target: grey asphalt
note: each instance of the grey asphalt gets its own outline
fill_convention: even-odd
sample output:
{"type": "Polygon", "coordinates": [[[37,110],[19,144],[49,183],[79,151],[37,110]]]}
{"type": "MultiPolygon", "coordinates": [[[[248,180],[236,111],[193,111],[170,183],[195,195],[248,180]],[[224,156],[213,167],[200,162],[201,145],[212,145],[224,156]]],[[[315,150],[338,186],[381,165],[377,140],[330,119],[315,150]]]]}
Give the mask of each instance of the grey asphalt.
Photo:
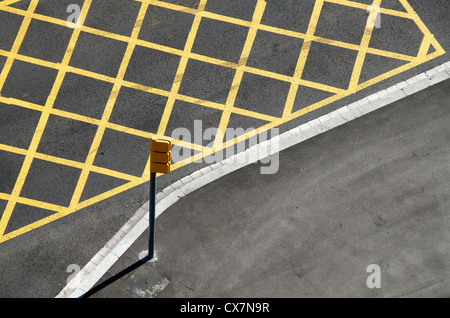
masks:
{"type": "MultiPolygon", "coordinates": [[[[0,244],[0,297],[54,297],[66,285],[69,265],[76,264],[82,268],[149,198],[148,183],[142,185],[0,244]]],[[[84,163],[96,128],[89,124],[51,115],[38,149],[42,153],[84,163]]],[[[53,108],[96,119],[100,119],[113,84],[68,72],[65,77],[53,108]]],[[[21,196],[67,206],[80,170],[35,159],[21,196]]],[[[138,175],[148,157],[149,141],[107,129],[95,165],[138,175]]],[[[165,102],[164,98],[123,87],[111,117],[113,123],[155,133],[165,102]],[[148,110],[149,99],[154,106],[152,110],[148,110]]],[[[55,70],[16,60],[1,92],[2,96],[22,99],[39,105],[45,102],[56,75],[55,70]]],[[[115,75],[125,43],[82,32],[69,65],[107,75],[115,75]]],[[[56,63],[61,61],[72,30],[33,19],[18,53],[56,63]]],[[[146,16],[139,38],[175,48],[182,48],[193,16],[151,7],[146,16]],[[162,16],[160,24],[152,25],[151,20],[162,16]]],[[[177,61],[174,56],[137,46],[125,78],[136,83],[150,83],[162,89],[170,88],[172,73],[177,61]],[[160,81],[152,82],[152,76],[160,76],[160,81]],[[138,64],[145,57],[148,65],[138,64]],[[166,61],[168,67],[163,67],[160,61],[166,61]]],[[[238,53],[236,48],[242,35],[242,28],[205,19],[202,24],[193,50],[200,54],[232,60],[238,53]]],[[[40,116],[40,111],[0,103],[0,143],[27,150],[40,116]]],[[[130,35],[138,2],[130,0],[125,1],[95,0],[85,22],[90,27],[123,35],[130,35]]],[[[248,61],[252,66],[284,73],[292,72],[292,65],[286,62],[298,49],[299,41],[259,31],[254,52],[248,61]]],[[[273,115],[280,115],[274,105],[283,105],[284,101],[280,96],[287,86],[245,73],[236,102],[240,107],[273,115]]],[[[331,49],[325,57],[323,44],[313,43],[314,58],[305,70],[305,78],[342,86],[348,76],[350,56],[331,49]],[[333,63],[331,56],[338,58],[342,63],[333,63]],[[324,68],[333,70],[332,74],[324,72],[324,68]]],[[[280,133],[448,61],[450,57],[446,54],[285,124],[280,127],[280,133]]],[[[325,19],[318,24],[317,33],[324,37],[358,44],[360,34],[351,25],[360,23],[368,14],[362,10],[342,10],[328,2],[325,19]],[[327,23],[340,26],[328,28],[327,23]]],[[[313,0],[292,0],[276,6],[277,1],[268,1],[262,23],[301,32],[305,31],[313,0]]],[[[380,31],[380,38],[374,37],[376,47],[410,55],[422,38],[416,27],[383,17],[380,31]]],[[[410,4],[446,51],[450,52],[450,38],[447,31],[450,26],[448,0],[409,0],[410,4]]],[[[182,92],[200,98],[221,98],[216,91],[225,92],[217,75],[198,66],[199,62],[189,61],[182,92]],[[207,85],[202,89],[200,82],[207,85]]],[[[213,127],[222,115],[213,109],[191,111],[190,105],[177,100],[167,132],[178,127],[191,128],[192,121],[203,117],[213,127]]],[[[22,155],[0,150],[0,192],[9,194],[13,189],[23,161],[22,155]]],[[[55,212],[18,203],[6,229],[7,233],[51,215],[55,212]]],[[[0,49],[9,52],[22,21],[22,16],[0,11],[0,49]]],[[[41,0],[36,8],[37,13],[66,20],[68,4],[84,4],[82,0],[41,0]]],[[[87,199],[120,185],[123,180],[92,173],[82,198],[87,199]]],[[[223,4],[228,2],[209,0],[206,10],[247,20],[251,19],[251,5],[245,10],[235,10],[239,6],[223,4]]],[[[366,80],[400,65],[368,55],[370,62],[361,77],[366,80]]],[[[158,191],[198,169],[200,165],[188,165],[158,179],[158,191]]],[[[319,92],[307,90],[298,96],[295,107],[324,97],[319,92]]],[[[232,126],[246,128],[255,124],[251,118],[233,117],[232,126]]],[[[197,0],[163,0],[193,8],[199,4],[197,0]]],[[[383,6],[395,10],[399,8],[396,0],[383,0],[383,6]]],[[[11,6],[26,10],[30,2],[24,0],[11,6]]],[[[0,199],[0,215],[8,202],[0,199]]],[[[0,56],[0,70],[5,65],[6,57],[0,56]]],[[[235,4],[247,1],[235,0],[235,4]]],[[[365,4],[369,0],[357,0],[365,4]]],[[[230,75],[225,72],[222,79],[230,75]]]]}
{"type": "Polygon", "coordinates": [[[181,199],[156,219],[156,259],[147,263],[139,261],[139,254],[147,248],[147,232],[141,236],[86,297],[130,298],[147,297],[169,298],[302,297],[450,297],[450,79],[280,152],[280,170],[274,175],[259,175],[259,164],[252,164],[213,182],[181,199]],[[372,263],[380,267],[380,288],[368,288],[367,281],[372,272],[367,269],[372,263]]]}

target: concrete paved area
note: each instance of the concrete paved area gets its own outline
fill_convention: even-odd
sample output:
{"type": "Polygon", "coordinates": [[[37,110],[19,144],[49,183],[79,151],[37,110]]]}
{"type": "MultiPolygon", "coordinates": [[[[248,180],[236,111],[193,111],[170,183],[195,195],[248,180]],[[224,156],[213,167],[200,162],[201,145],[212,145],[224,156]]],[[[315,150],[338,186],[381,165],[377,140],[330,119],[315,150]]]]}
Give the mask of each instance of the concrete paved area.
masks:
{"type": "Polygon", "coordinates": [[[259,175],[259,164],[253,164],[226,176],[183,198],[157,218],[156,243],[157,260],[150,263],[139,263],[139,253],[148,248],[146,235],[140,237],[91,292],[88,297],[287,297],[448,297],[450,293],[450,195],[450,145],[450,80],[441,83],[281,152],[279,173],[272,175],[259,175]],[[380,267],[380,288],[368,288],[367,281],[371,272],[366,271],[371,263],[380,267]],[[159,278],[161,290],[154,292],[151,279],[159,278]]]}

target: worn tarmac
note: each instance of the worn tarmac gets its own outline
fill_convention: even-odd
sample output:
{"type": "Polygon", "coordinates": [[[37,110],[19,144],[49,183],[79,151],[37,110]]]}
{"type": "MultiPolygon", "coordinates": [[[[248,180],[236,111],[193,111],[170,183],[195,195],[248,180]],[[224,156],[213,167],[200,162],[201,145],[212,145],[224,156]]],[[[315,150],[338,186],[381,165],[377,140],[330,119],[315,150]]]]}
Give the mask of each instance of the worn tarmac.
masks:
{"type": "Polygon", "coordinates": [[[108,297],[127,298],[152,297],[164,298],[305,297],[450,297],[450,253],[449,246],[450,214],[450,146],[450,80],[441,83],[280,152],[280,170],[274,175],[259,175],[259,164],[253,164],[225,176],[182,198],[156,219],[156,259],[146,263],[139,261],[139,254],[148,248],[147,233],[141,236],[86,296],[94,298],[108,297]],[[369,288],[372,271],[371,264],[377,265],[380,271],[380,288],[369,288]]]}

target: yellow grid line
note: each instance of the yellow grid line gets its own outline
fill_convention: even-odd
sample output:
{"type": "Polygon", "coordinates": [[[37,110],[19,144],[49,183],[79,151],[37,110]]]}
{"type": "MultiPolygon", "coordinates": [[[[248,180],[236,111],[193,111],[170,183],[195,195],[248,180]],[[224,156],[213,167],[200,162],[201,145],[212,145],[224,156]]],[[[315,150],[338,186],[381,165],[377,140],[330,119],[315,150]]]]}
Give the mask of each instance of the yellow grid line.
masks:
{"type": "MultiPolygon", "coordinates": [[[[365,82],[358,84],[356,91],[359,91],[373,85],[378,83],[388,78],[399,74],[442,55],[442,53],[436,51],[431,54],[427,55],[424,59],[416,60],[403,65],[397,68],[375,77],[365,82]]],[[[338,100],[353,94],[352,92],[348,91],[344,91],[344,92],[337,94],[326,99],[292,113],[289,117],[289,120],[293,119],[308,113],[331,103],[338,100]]]]}
{"type": "MultiPolygon", "coordinates": [[[[86,168],[86,164],[72,160],[58,157],[41,153],[36,152],[34,158],[62,165],[79,169],[82,169],[86,168]]],[[[97,166],[92,166],[91,171],[101,174],[106,175],[120,179],[131,181],[138,179],[138,177],[124,173],[109,169],[97,166]]],[[[27,149],[24,149],[4,144],[0,144],[0,151],[5,151],[25,156],[27,153],[27,149]]]]}
{"type": "MultiPolygon", "coordinates": [[[[303,33],[260,24],[259,29],[278,34],[304,39],[308,38],[313,41],[321,43],[353,50],[359,51],[359,45],[347,43],[341,41],[333,40],[317,36],[303,34],[303,33]]],[[[181,10],[187,8],[159,1],[143,0],[136,0],[139,1],[173,10],[186,12],[199,15],[220,21],[232,23],[248,27],[252,24],[250,21],[241,20],[207,12],[195,10],[197,9],[181,10]]],[[[150,42],[148,42],[137,38],[137,44],[141,46],[161,51],[180,56],[186,53],[181,50],[150,42]]],[[[125,42],[131,41],[129,37],[100,30],[85,26],[81,26],[81,31],[125,42]]],[[[234,63],[213,58],[190,52],[189,58],[217,65],[233,68],[239,67],[239,65],[234,63]]],[[[378,49],[368,48],[368,53],[388,57],[410,61],[416,57],[378,49]]],[[[64,26],[66,26],[67,21],[36,14],[32,18],[64,26]]],[[[281,74],[271,72],[267,72],[266,76],[277,79],[281,74]]],[[[10,11],[19,14],[23,14],[23,10],[17,9],[9,8],[5,11],[10,11]]],[[[86,71],[87,73],[82,75],[93,77],[99,79],[97,74],[92,72],[86,71]]],[[[368,5],[357,4],[357,8],[366,9],[368,5]]],[[[245,72],[254,72],[255,68],[245,68],[245,72]]],[[[342,3],[334,1],[327,1],[330,2],[342,3]]],[[[267,71],[259,70],[262,73],[267,71]]],[[[288,78],[283,80],[290,81],[288,78]]],[[[410,18],[409,13],[407,18],[410,18]]]]}
{"type": "MultiPolygon", "coordinates": [[[[187,38],[183,52],[182,52],[179,64],[172,86],[164,112],[158,130],[157,135],[164,135],[168,122],[170,116],[184,75],[187,65],[189,58],[189,53],[191,52],[197,33],[202,17],[200,13],[203,11],[199,10],[206,5],[207,0],[201,0],[199,7],[198,13],[196,14],[189,33],[187,38]]],[[[148,3],[146,0],[142,3],[148,3]]]]}
{"type": "MultiPolygon", "coordinates": [[[[305,86],[314,87],[327,91],[336,93],[342,91],[342,89],[327,85],[293,77],[244,65],[245,66],[240,66],[237,64],[229,63],[228,67],[235,69],[239,67],[245,71],[257,75],[259,75],[278,80],[291,83],[293,81],[305,86]]],[[[111,83],[114,83],[115,79],[109,76],[100,74],[82,69],[72,66],[67,66],[67,70],[72,73],[111,83]]],[[[170,92],[160,89],[123,80],[123,86],[167,97],[170,95],[170,92]]],[[[15,55],[15,60],[19,60],[41,66],[51,68],[58,70],[62,67],[60,64],[18,54],[15,55]]],[[[416,57],[402,56],[399,55],[400,59],[408,61],[412,61],[416,57]]],[[[10,53],[0,49],[0,55],[7,57],[11,55],[10,53]]],[[[177,93],[177,97],[182,98],[183,95],[177,93]]],[[[212,63],[210,64],[221,65],[220,63],[212,63]]],[[[199,104],[204,106],[209,103],[199,104]]],[[[196,100],[201,101],[201,98],[196,100]]],[[[391,55],[390,57],[396,58],[391,55]]]]}
{"type": "Polygon", "coordinates": [[[426,56],[431,45],[431,37],[427,34],[428,35],[424,35],[424,37],[420,46],[417,56],[417,58],[423,58],[426,56]]]}
{"type": "MultiPolygon", "coordinates": [[[[126,36],[85,26],[81,26],[81,31],[125,42],[129,42],[130,38],[126,36]]],[[[138,39],[136,44],[149,48],[166,52],[172,54],[181,56],[184,52],[178,49],[138,39]]],[[[298,32],[279,28],[262,24],[260,24],[259,29],[266,31],[297,38],[304,39],[306,34],[298,32]]],[[[360,50],[358,45],[325,38],[313,35],[312,40],[321,43],[336,46],[353,50],[360,50]]],[[[222,15],[205,12],[199,12],[202,16],[220,21],[232,23],[248,27],[252,24],[250,21],[241,20],[233,18],[230,22],[230,18],[222,15]]],[[[190,52],[190,58],[209,63],[233,68],[237,67],[237,64],[197,54],[190,52]]],[[[369,48],[370,53],[388,57],[392,57],[395,53],[398,59],[410,60],[415,57],[409,56],[387,51],[369,48]]],[[[33,18],[39,20],[55,24],[66,27],[67,21],[34,13],[33,18]]],[[[157,4],[161,7],[165,7],[174,10],[174,5],[165,6],[167,3],[155,1],[146,1],[153,5],[157,4]]],[[[25,11],[14,8],[4,8],[4,11],[8,11],[19,15],[23,15],[25,11]]],[[[366,9],[367,5],[358,4],[360,9],[366,9]]],[[[408,13],[407,16],[401,16],[404,18],[412,19],[408,13]]],[[[197,12],[197,10],[191,9],[194,11],[189,13],[197,12]]]]}
{"type": "Polygon", "coordinates": [[[238,67],[236,70],[226,102],[225,107],[218,127],[213,149],[218,149],[223,142],[225,135],[225,131],[228,125],[231,114],[231,110],[233,109],[237,95],[244,73],[244,68],[240,66],[246,65],[251,50],[258,30],[258,27],[262,19],[266,5],[266,0],[258,0],[248,32],[240,58],[238,67]]]}
{"type": "Polygon", "coordinates": [[[8,6],[18,2],[22,0],[3,0],[5,1],[0,1],[0,5],[4,6],[8,6]]]}
{"type": "MultiPolygon", "coordinates": [[[[170,96],[170,92],[141,84],[139,84],[124,80],[122,82],[122,86],[166,97],[170,96]]],[[[222,104],[180,94],[177,94],[175,98],[181,100],[202,106],[223,110],[226,107],[222,104]]],[[[69,65],[67,68],[69,72],[110,83],[114,83],[114,78],[77,68],[69,65]]],[[[58,70],[60,69],[60,64],[18,54],[16,54],[14,59],[58,70]]],[[[269,77],[283,81],[290,82],[296,80],[291,77],[271,72],[264,71],[249,67],[245,67],[243,68],[255,74],[266,75],[269,77]]],[[[315,87],[317,86],[326,91],[335,92],[340,92],[341,89],[305,80],[297,79],[298,83],[306,86],[315,87]]],[[[270,120],[276,118],[272,116],[255,112],[237,108],[232,111],[241,114],[249,114],[253,117],[265,120],[270,120]]],[[[13,103],[10,101],[19,101],[19,100],[0,96],[7,103],[13,103]]],[[[0,49],[0,55],[9,56],[9,52],[0,49]]],[[[59,110],[52,110],[52,112],[56,112],[59,110]]],[[[85,119],[81,121],[89,121],[85,119]]],[[[94,118],[92,122],[96,122],[94,118]]],[[[78,116],[75,113],[74,116],[78,116]]]]}
{"type": "Polygon", "coordinates": [[[351,92],[356,92],[356,88],[359,82],[363,65],[369,45],[377,17],[378,13],[375,8],[379,8],[381,4],[382,0],[374,0],[373,3],[372,8],[369,14],[363,36],[361,40],[360,49],[357,55],[355,63],[351,77],[348,89],[351,92]]]}
{"type": "MultiPolygon", "coordinates": [[[[419,28],[427,39],[428,40],[430,41],[436,50],[438,52],[441,54],[445,54],[445,50],[442,47],[436,40],[429,30],[419,17],[415,11],[406,0],[399,0],[400,2],[407,11],[409,14],[411,18],[419,28]]],[[[422,45],[424,44],[423,42],[422,45]]]]}
{"type": "MultiPolygon", "coordinates": [[[[11,50],[11,55],[7,59],[0,75],[0,92],[1,92],[7,76],[13,64],[14,58],[17,53],[24,38],[31,21],[32,14],[37,6],[38,0],[32,0],[29,5],[27,12],[23,20],[11,50]]],[[[2,236],[5,230],[10,217],[14,208],[16,201],[20,194],[24,180],[28,171],[26,164],[31,164],[29,156],[26,156],[27,161],[25,161],[21,170],[17,181],[12,193],[12,198],[13,199],[9,200],[0,220],[0,237],[2,236]]]]}
{"type": "MultiPolygon", "coordinates": [[[[78,121],[88,123],[94,125],[98,125],[101,120],[93,118],[73,113],[58,109],[52,108],[50,112],[53,115],[78,121]]],[[[106,128],[149,139],[156,135],[156,134],[132,128],[118,124],[108,122],[106,124],[106,128]]],[[[0,102],[12,105],[37,111],[42,111],[42,106],[28,102],[13,98],[8,98],[0,96],[0,102]]],[[[186,148],[191,148],[195,150],[202,151],[204,146],[188,143],[184,141],[180,140],[173,139],[172,142],[174,144],[186,148]]]]}
{"type": "MultiPolygon", "coordinates": [[[[302,39],[304,43],[293,77],[246,66],[245,62],[252,47],[246,40],[248,54],[242,53],[240,63],[237,64],[205,56],[184,50],[180,50],[137,39],[137,34],[127,37],[81,25],[81,31],[129,43],[127,49],[139,45],[184,57],[184,70],[189,58],[235,69],[238,74],[234,79],[231,91],[225,105],[178,94],[179,85],[184,72],[180,66],[173,86],[174,86],[170,92],[123,80],[123,75],[118,88],[124,86],[168,97],[172,96],[172,100],[180,99],[195,104],[222,110],[229,115],[222,116],[221,129],[226,128],[231,112],[269,121],[269,123],[247,134],[240,136],[221,144],[218,141],[213,149],[189,143],[178,144],[203,151],[172,166],[174,170],[215,151],[216,147],[224,149],[259,133],[277,126],[287,121],[298,117],[381,81],[388,77],[393,76],[445,53],[443,49],[429,31],[406,0],[400,0],[407,12],[403,12],[381,8],[381,13],[413,20],[419,27],[424,35],[417,57],[367,47],[371,37],[365,34],[360,45],[347,43],[315,36],[313,31],[308,30],[306,34],[259,24],[254,29],[255,35],[257,29],[302,39]],[[317,42],[358,51],[358,57],[352,74],[351,89],[345,90],[301,79],[301,75],[308,49],[311,41],[317,42]],[[281,118],[266,115],[234,107],[234,101],[244,71],[291,83],[291,88],[284,112],[281,118]],[[400,67],[358,85],[360,72],[366,52],[410,62],[400,67]],[[316,88],[335,93],[335,95],[292,113],[292,100],[295,96],[294,92],[299,85],[316,88]],[[433,53],[426,55],[431,44],[437,50],[433,53]]],[[[74,195],[69,208],[20,197],[13,191],[11,195],[0,193],[0,199],[7,200],[9,206],[11,201],[44,208],[57,212],[56,214],[14,231],[0,237],[0,242],[16,236],[68,214],[98,202],[104,199],[148,181],[147,168],[141,178],[94,166],[88,160],[82,163],[38,153],[35,148],[33,157],[82,169],[86,175],[91,171],[118,177],[130,182],[80,203],[74,195]]],[[[7,60],[0,76],[0,92],[14,59],[57,69],[59,85],[66,71],[108,82],[118,84],[117,79],[63,64],[53,63],[18,54],[18,49],[27,29],[21,30],[26,20],[37,19],[67,27],[66,21],[34,13],[29,7],[27,11],[5,6],[18,1],[0,1],[0,10],[7,11],[24,16],[21,28],[10,52],[0,50],[0,55],[6,56],[7,60]]],[[[46,107],[54,102],[57,90],[55,85],[46,103],[45,111],[38,105],[0,96],[0,101],[41,111],[48,117],[51,114],[91,123],[99,126],[99,130],[109,128],[151,139],[154,134],[107,122],[107,115],[100,120],[46,107]]],[[[173,10],[194,14],[198,22],[196,29],[202,17],[223,21],[252,28],[254,21],[246,21],[204,11],[206,1],[202,0],[198,8],[194,9],[154,0],[137,0],[146,5],[154,5],[173,10]]],[[[316,2],[328,2],[366,10],[368,5],[346,0],[320,0],[316,2]]],[[[18,148],[0,144],[0,150],[18,153],[33,158],[31,151],[18,148]]],[[[0,234],[3,234],[12,209],[0,220],[0,234]]],[[[171,107],[165,109],[169,114],[160,126],[159,133],[164,129],[170,116],[171,107]]],[[[109,105],[111,111],[118,91],[113,89],[109,105]]],[[[76,189],[80,196],[86,181],[80,179],[76,189]]],[[[93,142],[90,149],[96,151],[95,147],[93,142]]],[[[192,36],[191,48],[196,36],[192,36]]],[[[34,138],[40,133],[36,130],[34,138]]],[[[254,15],[259,11],[257,6],[254,15]]],[[[320,10],[316,10],[316,14],[320,14],[320,10]]],[[[125,64],[125,56],[121,66],[125,64]]],[[[95,156],[90,152],[91,159],[95,156]]],[[[15,189],[19,186],[16,181],[15,189]]],[[[33,0],[37,4],[37,0],[33,0]]]]}
{"type": "MultiPolygon", "coordinates": [[[[27,205],[52,211],[56,212],[61,211],[67,210],[67,207],[66,207],[59,205],[37,200],[24,197],[18,197],[15,203],[27,205]]],[[[0,193],[0,199],[7,200],[5,201],[11,200],[13,199],[12,195],[5,193],[0,193]]]]}
{"type": "Polygon", "coordinates": [[[29,6],[28,10],[24,14],[24,18],[10,52],[7,53],[7,59],[0,74],[0,93],[2,89],[6,79],[12,66],[14,60],[18,52],[30,23],[32,18],[32,14],[36,6],[37,6],[38,0],[34,0],[29,6]]]}
{"type": "MultiPolygon", "coordinates": [[[[8,202],[0,221],[0,236],[3,235],[10,217],[22,190],[23,186],[32,163],[50,114],[50,110],[53,106],[54,100],[65,76],[66,70],[62,67],[59,71],[56,78],[51,92],[41,113],[41,116],[25,158],[10,199],[8,202]]],[[[68,65],[74,48],[80,32],[77,28],[73,32],[61,65],[68,65]]],[[[25,18],[15,42],[15,50],[18,50],[24,38],[27,29],[31,21],[31,16],[25,18]]],[[[91,0],[86,0],[80,14],[80,21],[83,22],[88,12],[91,0]]],[[[28,10],[32,15],[38,3],[38,0],[31,0],[28,10]]],[[[0,90],[2,86],[4,82],[1,83],[0,90]]]]}
{"type": "MultiPolygon", "coordinates": [[[[311,45],[313,36],[315,32],[322,9],[324,2],[323,0],[316,1],[313,9],[308,27],[301,50],[297,64],[294,73],[294,78],[300,79],[302,76],[311,45]]],[[[285,118],[291,114],[299,86],[299,84],[293,81],[289,90],[282,117],[285,118]]]]}
{"type": "MultiPolygon", "coordinates": [[[[181,56],[177,70],[166,105],[158,128],[157,135],[164,135],[176,100],[177,98],[181,83],[184,76],[189,58],[200,24],[202,18],[201,14],[206,6],[207,0],[200,0],[191,28],[186,41],[184,49],[181,56]]],[[[150,157],[148,160],[142,176],[145,178],[150,178],[150,157]]],[[[142,3],[150,3],[146,1],[142,3]]]]}
{"type": "MultiPolygon", "coordinates": [[[[345,6],[366,10],[370,5],[369,5],[362,3],[345,0],[324,0],[327,2],[345,6]]],[[[384,8],[380,8],[380,12],[383,14],[390,15],[402,18],[411,19],[411,15],[407,12],[398,11],[384,8]]]]}
{"type": "Polygon", "coordinates": [[[143,20],[147,10],[148,4],[142,2],[132,33],[130,41],[127,47],[123,58],[113,87],[102,117],[98,125],[97,131],[88,154],[85,167],[82,171],[78,182],[74,192],[72,198],[69,208],[75,210],[77,205],[79,202],[90,172],[90,168],[92,167],[97,154],[98,149],[102,140],[105,130],[118,96],[122,83],[123,79],[136,44],[135,38],[137,38],[141,28],[143,20]]]}

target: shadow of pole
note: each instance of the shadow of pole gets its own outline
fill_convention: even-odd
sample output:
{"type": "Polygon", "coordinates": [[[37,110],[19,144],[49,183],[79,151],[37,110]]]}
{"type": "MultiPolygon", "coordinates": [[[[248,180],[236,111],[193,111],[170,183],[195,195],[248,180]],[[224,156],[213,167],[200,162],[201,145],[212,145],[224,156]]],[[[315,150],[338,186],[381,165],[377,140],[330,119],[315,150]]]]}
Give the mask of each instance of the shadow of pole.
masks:
{"type": "Polygon", "coordinates": [[[143,258],[118,273],[110,278],[106,280],[95,286],[86,293],[79,298],[87,298],[91,296],[117,281],[128,274],[129,274],[137,269],[141,266],[145,264],[149,259],[147,258],[143,258]]]}

